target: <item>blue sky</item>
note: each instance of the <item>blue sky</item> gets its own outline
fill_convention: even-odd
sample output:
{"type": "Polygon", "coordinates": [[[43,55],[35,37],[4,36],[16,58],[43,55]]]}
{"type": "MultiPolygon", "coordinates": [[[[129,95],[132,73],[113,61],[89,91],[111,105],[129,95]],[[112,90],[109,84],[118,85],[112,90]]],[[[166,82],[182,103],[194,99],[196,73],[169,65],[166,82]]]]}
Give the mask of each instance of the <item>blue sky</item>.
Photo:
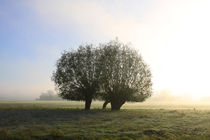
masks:
{"type": "Polygon", "coordinates": [[[77,47],[81,44],[90,43],[96,44],[106,42],[117,37],[122,41],[126,43],[131,42],[134,47],[140,51],[146,62],[150,65],[153,75],[154,91],[158,91],[164,89],[170,90],[177,95],[189,94],[195,97],[205,96],[209,96],[210,91],[208,79],[210,78],[208,62],[210,58],[208,53],[210,44],[209,40],[210,34],[210,21],[209,16],[210,12],[209,8],[210,4],[208,0],[136,0],[132,1],[126,0],[116,0],[112,1],[106,0],[99,1],[93,0],[88,1],[80,0],[18,0],[0,0],[0,99],[34,99],[47,90],[54,90],[54,85],[50,79],[55,66],[56,60],[59,58],[62,51],[77,47]],[[205,81],[201,85],[199,81],[205,81]]]}
{"type": "Polygon", "coordinates": [[[31,7],[34,3],[29,3],[23,0],[21,1],[10,0],[12,1],[5,0],[1,0],[0,3],[0,68],[0,82],[1,86],[0,93],[0,97],[8,99],[17,99],[15,98],[24,99],[31,99],[43,92],[47,90],[54,90],[53,84],[51,83],[50,78],[52,73],[55,68],[54,66],[58,58],[63,50],[76,47],[82,43],[86,43],[88,40],[88,36],[83,36],[78,32],[76,27],[72,24],[68,24],[68,26],[58,26],[51,23],[40,18],[40,14],[37,14],[36,10],[31,7]],[[82,39],[86,37],[86,40],[82,39]]]}
{"type": "Polygon", "coordinates": [[[12,98],[31,98],[30,93],[26,93],[25,89],[30,88],[26,91],[29,92],[33,95],[37,92],[36,95],[40,94],[41,90],[45,91],[48,88],[52,88],[52,86],[45,86],[49,83],[51,74],[53,70],[56,60],[63,49],[67,49],[69,47],[78,45],[80,39],[73,27],[68,28],[69,32],[62,30],[57,30],[52,27],[48,26],[47,24],[43,24],[35,12],[27,5],[26,1],[13,1],[1,0],[0,3],[0,68],[0,81],[3,91],[0,91],[0,95],[6,98],[7,95],[12,98]],[[44,86],[40,88],[40,86],[42,83],[44,86]]]}

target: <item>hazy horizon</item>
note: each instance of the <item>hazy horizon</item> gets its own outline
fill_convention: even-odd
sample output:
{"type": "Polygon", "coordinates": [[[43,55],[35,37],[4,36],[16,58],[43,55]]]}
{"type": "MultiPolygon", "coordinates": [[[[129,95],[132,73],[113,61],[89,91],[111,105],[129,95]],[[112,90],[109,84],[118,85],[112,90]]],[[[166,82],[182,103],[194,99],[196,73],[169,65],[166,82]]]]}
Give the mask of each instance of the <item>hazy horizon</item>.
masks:
{"type": "Polygon", "coordinates": [[[154,94],[164,90],[169,91],[172,96],[179,97],[183,97],[195,100],[201,99],[205,97],[210,97],[210,88],[209,84],[210,76],[210,67],[208,60],[210,60],[209,50],[210,44],[210,16],[210,1],[206,0],[144,0],[140,1],[136,0],[132,1],[125,0],[105,1],[98,1],[94,0],[90,1],[74,0],[44,0],[28,1],[26,0],[14,1],[0,0],[0,100],[32,100],[38,97],[43,92],[55,89],[54,84],[51,80],[52,73],[55,69],[56,60],[61,56],[62,51],[72,49],[76,49],[79,45],[89,43],[95,44],[107,42],[117,37],[124,43],[131,43],[133,47],[139,50],[145,61],[151,67],[154,94]]]}

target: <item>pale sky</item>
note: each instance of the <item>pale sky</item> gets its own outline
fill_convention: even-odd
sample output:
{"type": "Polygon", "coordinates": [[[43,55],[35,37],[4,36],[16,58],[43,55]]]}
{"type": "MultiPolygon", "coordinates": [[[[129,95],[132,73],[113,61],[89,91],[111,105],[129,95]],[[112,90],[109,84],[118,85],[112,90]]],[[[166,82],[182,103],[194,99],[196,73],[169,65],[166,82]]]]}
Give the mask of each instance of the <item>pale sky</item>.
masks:
{"type": "Polygon", "coordinates": [[[14,0],[0,0],[0,99],[34,99],[47,90],[54,90],[54,84],[51,80],[52,73],[55,68],[56,60],[60,57],[63,50],[67,50],[71,48],[77,48],[80,44],[91,43],[95,44],[108,42],[108,41],[117,37],[124,43],[131,42],[133,46],[139,50],[145,61],[150,65],[153,76],[154,91],[165,90],[169,90],[175,95],[189,95],[195,98],[201,97],[210,96],[210,66],[209,62],[210,58],[210,0],[111,0],[30,0],[22,0],[18,1],[14,0]]]}

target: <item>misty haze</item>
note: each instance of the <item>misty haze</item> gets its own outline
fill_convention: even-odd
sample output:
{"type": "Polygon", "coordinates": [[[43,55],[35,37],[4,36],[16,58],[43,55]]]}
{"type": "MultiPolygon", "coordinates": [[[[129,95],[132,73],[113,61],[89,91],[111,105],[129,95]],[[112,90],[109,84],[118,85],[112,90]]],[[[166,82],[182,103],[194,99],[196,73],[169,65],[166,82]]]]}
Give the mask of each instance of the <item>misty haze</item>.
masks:
{"type": "Polygon", "coordinates": [[[16,1],[0,0],[0,140],[38,140],[42,139],[49,140],[80,140],[85,139],[110,140],[114,139],[143,140],[206,140],[210,139],[210,88],[209,84],[210,74],[209,56],[210,48],[210,0],[144,0],[140,1],[136,0],[93,1],[73,0],[40,0],[30,1],[24,0],[16,1]]]}

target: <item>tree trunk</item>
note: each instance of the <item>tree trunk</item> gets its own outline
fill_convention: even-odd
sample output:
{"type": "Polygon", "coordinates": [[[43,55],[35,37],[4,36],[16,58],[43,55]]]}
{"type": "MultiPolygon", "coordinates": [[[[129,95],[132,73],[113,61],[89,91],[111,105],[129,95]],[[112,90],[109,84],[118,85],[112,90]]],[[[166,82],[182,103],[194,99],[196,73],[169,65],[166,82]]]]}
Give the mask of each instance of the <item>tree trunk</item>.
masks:
{"type": "Polygon", "coordinates": [[[116,101],[111,101],[111,110],[120,110],[121,106],[126,102],[124,101],[120,101],[114,100],[116,101]]]}
{"type": "Polygon", "coordinates": [[[110,101],[106,100],[103,105],[103,108],[101,109],[105,109],[108,103],[110,103],[110,101]]]}
{"type": "Polygon", "coordinates": [[[92,98],[87,98],[85,101],[85,110],[90,110],[91,102],[92,102],[92,98]]]}

